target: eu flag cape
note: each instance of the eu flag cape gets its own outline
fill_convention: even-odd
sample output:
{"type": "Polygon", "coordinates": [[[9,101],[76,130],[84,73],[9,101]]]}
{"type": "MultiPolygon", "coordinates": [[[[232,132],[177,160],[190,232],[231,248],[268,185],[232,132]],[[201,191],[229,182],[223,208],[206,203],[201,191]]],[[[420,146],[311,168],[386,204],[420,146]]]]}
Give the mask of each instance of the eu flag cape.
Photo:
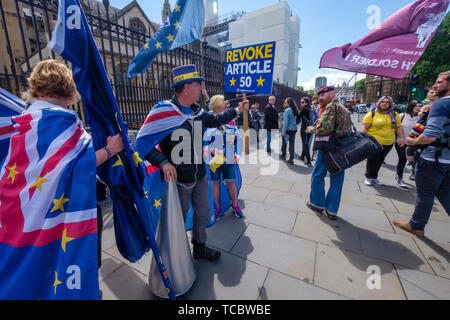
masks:
{"type": "Polygon", "coordinates": [[[0,300],[7,299],[57,300],[68,299],[99,299],[97,253],[97,211],[95,194],[96,180],[96,159],[91,137],[85,132],[75,112],[63,109],[42,101],[37,101],[22,115],[14,118],[16,132],[11,137],[9,151],[0,172],[0,300]]]}
{"type": "Polygon", "coordinates": [[[13,127],[12,117],[20,115],[24,110],[25,106],[25,102],[19,99],[5,90],[0,87],[0,168],[8,152],[10,138],[15,130],[13,127]]]}
{"type": "MultiPolygon", "coordinates": [[[[162,140],[171,134],[183,124],[187,120],[191,118],[181,113],[175,105],[167,101],[162,101],[153,107],[137,136],[136,147],[139,153],[143,156],[158,145],[162,140]]],[[[147,207],[150,213],[152,227],[156,236],[156,232],[163,203],[164,195],[166,184],[162,179],[161,172],[159,168],[150,165],[146,168],[148,173],[144,185],[147,207]]],[[[229,193],[222,177],[221,182],[220,193],[221,213],[226,212],[231,206],[229,193]]],[[[211,227],[215,223],[214,202],[209,166],[210,165],[206,164],[206,170],[209,183],[209,198],[211,206],[211,210],[209,220],[207,227],[211,227]]],[[[186,218],[186,230],[192,230],[193,226],[193,217],[195,213],[191,205],[186,218]]],[[[238,191],[238,195],[242,184],[242,178],[239,167],[236,163],[235,167],[236,173],[236,184],[238,191]]],[[[229,128],[234,127],[229,124],[229,128]]]]}
{"type": "Polygon", "coordinates": [[[144,46],[132,61],[128,69],[128,78],[134,78],[139,74],[145,72],[155,59],[159,53],[172,50],[197,40],[202,36],[205,17],[204,0],[178,0],[170,17],[148,42],[144,46]]]}

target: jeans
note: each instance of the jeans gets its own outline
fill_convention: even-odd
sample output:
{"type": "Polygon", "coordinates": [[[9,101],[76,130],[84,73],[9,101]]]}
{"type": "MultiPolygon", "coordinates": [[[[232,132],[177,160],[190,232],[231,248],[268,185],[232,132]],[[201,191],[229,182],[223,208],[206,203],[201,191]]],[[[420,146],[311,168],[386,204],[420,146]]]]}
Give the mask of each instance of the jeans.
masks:
{"type": "Polygon", "coordinates": [[[325,178],[328,172],[323,162],[323,152],[319,151],[318,150],[318,154],[314,169],[311,180],[311,186],[310,203],[314,206],[327,210],[329,214],[337,215],[340,204],[342,192],[343,185],[345,176],[345,172],[341,172],[341,173],[330,177],[330,187],[327,194],[325,196],[325,178]]]}
{"type": "Polygon", "coordinates": [[[425,226],[428,222],[434,203],[434,198],[436,196],[446,211],[446,212],[450,217],[450,164],[440,164],[438,168],[434,162],[428,161],[420,158],[416,167],[416,177],[417,195],[415,209],[413,216],[409,222],[412,228],[416,230],[424,230],[425,226]]]}
{"type": "Polygon", "coordinates": [[[269,153],[271,150],[271,145],[272,133],[270,129],[267,129],[267,147],[266,149],[269,153]]]}
{"type": "Polygon", "coordinates": [[[396,142],[395,147],[398,155],[397,172],[397,177],[400,179],[404,178],[403,177],[404,170],[407,162],[406,151],[407,146],[401,147],[396,142]]]}
{"type": "MultiPolygon", "coordinates": [[[[288,144],[289,142],[289,147],[290,159],[288,160],[292,160],[294,159],[295,149],[295,145],[296,131],[287,131],[286,133],[289,137],[288,144]]],[[[281,152],[283,157],[286,157],[287,145],[287,143],[283,137],[282,141],[282,145],[281,152]]]]}
{"type": "Polygon", "coordinates": [[[235,182],[236,180],[236,173],[235,164],[225,164],[217,168],[215,172],[211,171],[210,172],[211,178],[211,182],[216,183],[220,183],[221,181],[221,177],[222,175],[224,181],[227,182],[235,182]]]}
{"type": "Polygon", "coordinates": [[[312,139],[312,135],[310,134],[308,134],[304,131],[301,132],[302,146],[302,151],[301,158],[306,158],[307,163],[311,163],[310,148],[310,143],[312,139]]]}

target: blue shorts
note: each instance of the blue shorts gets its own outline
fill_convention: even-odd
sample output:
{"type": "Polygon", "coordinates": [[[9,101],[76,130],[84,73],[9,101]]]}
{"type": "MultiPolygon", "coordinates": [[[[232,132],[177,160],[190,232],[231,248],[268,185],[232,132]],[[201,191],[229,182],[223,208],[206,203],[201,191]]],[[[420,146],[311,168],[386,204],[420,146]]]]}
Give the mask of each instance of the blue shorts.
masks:
{"type": "Polygon", "coordinates": [[[217,168],[216,172],[214,172],[210,171],[212,184],[213,183],[220,183],[221,181],[221,173],[225,182],[234,182],[236,181],[236,177],[235,164],[225,164],[217,168]]]}

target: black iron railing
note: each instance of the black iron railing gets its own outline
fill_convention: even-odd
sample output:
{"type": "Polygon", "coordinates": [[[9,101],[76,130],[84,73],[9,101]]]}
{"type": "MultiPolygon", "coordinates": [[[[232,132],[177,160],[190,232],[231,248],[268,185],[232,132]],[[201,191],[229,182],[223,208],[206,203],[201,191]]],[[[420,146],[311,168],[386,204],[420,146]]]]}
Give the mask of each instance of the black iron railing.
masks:
{"type": "MultiPolygon", "coordinates": [[[[88,1],[83,7],[116,97],[124,120],[132,127],[139,128],[153,105],[159,101],[169,99],[173,93],[170,87],[172,80],[171,71],[174,67],[187,64],[196,64],[199,71],[205,78],[205,87],[211,95],[223,93],[223,58],[218,49],[209,46],[205,43],[197,42],[160,55],[144,74],[140,75],[135,79],[127,79],[126,74],[128,65],[146,42],[153,36],[158,26],[148,21],[136,23],[139,17],[125,18],[125,14],[99,2],[88,1]]],[[[0,0],[0,43],[6,44],[0,47],[0,86],[18,96],[26,90],[26,79],[36,64],[43,59],[63,59],[45,47],[51,38],[52,31],[57,20],[58,0],[0,0]]],[[[71,107],[78,112],[82,120],[85,120],[81,103],[71,107]]]]}

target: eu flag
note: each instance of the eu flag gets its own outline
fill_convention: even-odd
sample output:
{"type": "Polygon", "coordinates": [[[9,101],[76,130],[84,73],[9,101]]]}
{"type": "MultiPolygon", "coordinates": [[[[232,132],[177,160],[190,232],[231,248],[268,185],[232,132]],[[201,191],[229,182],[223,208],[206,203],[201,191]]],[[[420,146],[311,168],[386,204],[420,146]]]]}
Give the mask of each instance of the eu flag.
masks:
{"type": "MultiPolygon", "coordinates": [[[[105,146],[107,137],[120,133],[123,139],[125,150],[105,163],[97,169],[98,176],[109,186],[113,203],[114,224],[117,247],[122,255],[131,262],[137,262],[151,248],[157,261],[160,261],[158,248],[155,241],[146,208],[143,187],[146,171],[145,165],[128,139],[126,126],[122,119],[120,112],[94,39],[81,6],[79,0],[60,0],[58,21],[51,40],[48,47],[72,63],[73,76],[78,90],[82,97],[87,121],[93,133],[93,143],[96,150],[105,146]]],[[[164,265],[160,262],[158,266],[170,296],[174,297],[170,290],[170,282],[165,273],[164,265]]]]}
{"type": "Polygon", "coordinates": [[[173,12],[164,24],[144,46],[129,65],[127,77],[134,78],[139,74],[145,72],[155,59],[159,53],[169,51],[190,43],[197,40],[202,36],[205,16],[205,12],[203,0],[179,0],[175,6],[173,12]]]}

